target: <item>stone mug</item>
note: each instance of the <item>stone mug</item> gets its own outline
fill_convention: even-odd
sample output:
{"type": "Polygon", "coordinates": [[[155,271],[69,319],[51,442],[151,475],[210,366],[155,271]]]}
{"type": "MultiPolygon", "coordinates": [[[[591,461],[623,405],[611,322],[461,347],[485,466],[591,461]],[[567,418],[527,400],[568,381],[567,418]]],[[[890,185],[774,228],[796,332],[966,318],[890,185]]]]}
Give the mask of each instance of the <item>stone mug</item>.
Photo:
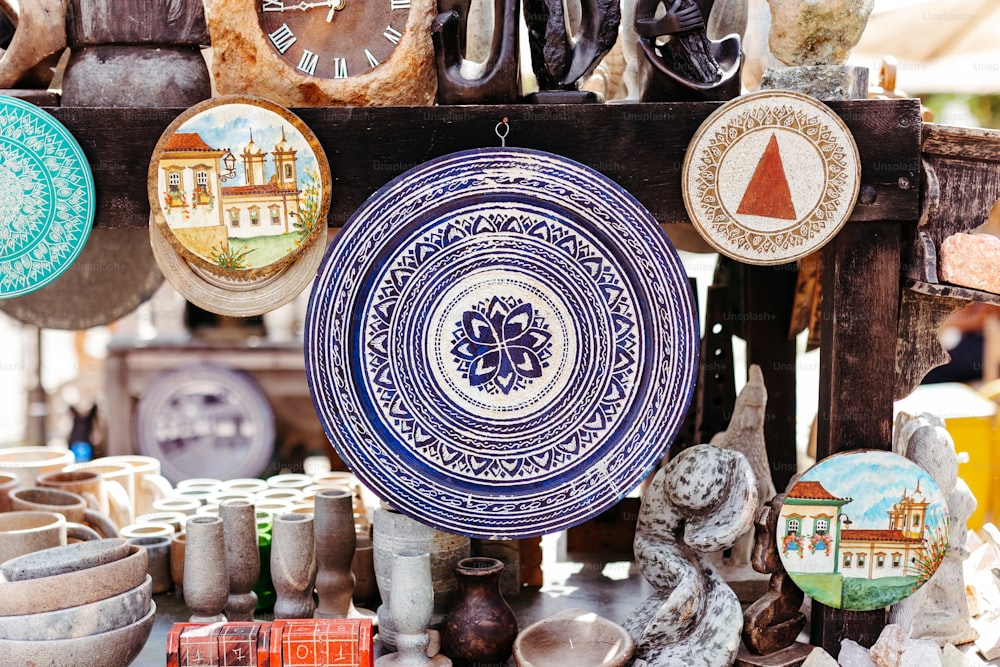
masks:
{"type": "Polygon", "coordinates": [[[70,522],[88,526],[104,537],[120,537],[118,528],[104,515],[88,507],[85,499],[76,494],[56,489],[36,487],[15,489],[10,495],[11,505],[14,510],[53,512],[61,514],[70,522]]]}
{"type": "Polygon", "coordinates": [[[73,493],[83,497],[91,508],[106,516],[110,516],[110,509],[106,483],[103,477],[97,472],[90,470],[78,470],[72,471],[47,472],[38,476],[36,483],[36,487],[56,489],[73,493]]]}
{"type": "Polygon", "coordinates": [[[16,474],[8,472],[0,472],[0,512],[6,512],[11,510],[10,506],[9,493],[17,488],[20,484],[20,479],[16,474]]]}
{"type": "Polygon", "coordinates": [[[133,516],[137,517],[154,511],[152,505],[154,501],[171,495],[173,488],[169,481],[160,474],[161,468],[160,461],[154,457],[138,455],[116,455],[97,459],[102,462],[114,462],[125,463],[132,466],[134,475],[133,516]]]}
{"type": "Polygon", "coordinates": [[[63,514],[37,511],[14,511],[0,513],[0,562],[4,562],[13,558],[44,549],[65,545],[70,537],[83,541],[100,539],[100,535],[85,526],[68,522],[63,514]]]}
{"type": "Polygon", "coordinates": [[[53,471],[59,471],[65,466],[73,463],[75,459],[73,453],[68,450],[61,450],[43,446],[24,446],[0,449],[0,471],[13,473],[19,476],[21,487],[29,487],[34,485],[38,476],[43,473],[53,471]]]}
{"type": "Polygon", "coordinates": [[[104,480],[109,503],[109,517],[120,528],[133,522],[132,496],[134,496],[135,478],[132,466],[122,462],[106,461],[99,459],[94,461],[75,463],[64,467],[62,472],[70,472],[84,470],[96,472],[101,475],[104,480]]]}

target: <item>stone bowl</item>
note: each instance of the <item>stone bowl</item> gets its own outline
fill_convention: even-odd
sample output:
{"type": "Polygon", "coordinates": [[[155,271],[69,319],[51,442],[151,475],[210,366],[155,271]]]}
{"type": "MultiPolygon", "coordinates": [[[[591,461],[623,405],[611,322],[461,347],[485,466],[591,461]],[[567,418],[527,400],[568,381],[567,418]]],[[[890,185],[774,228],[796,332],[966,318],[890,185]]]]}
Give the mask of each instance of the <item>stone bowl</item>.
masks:
{"type": "Polygon", "coordinates": [[[151,601],[148,612],[138,621],[112,631],[75,638],[46,641],[32,641],[0,639],[0,652],[4,665],[29,665],[37,667],[125,667],[131,663],[143,649],[152,629],[156,608],[155,602],[151,601]]]}
{"type": "Polygon", "coordinates": [[[140,586],[106,599],[70,608],[29,615],[0,617],[0,640],[45,641],[76,638],[109,632],[135,623],[149,612],[152,599],[152,578],[148,576],[140,586]]]}
{"type": "MultiPolygon", "coordinates": [[[[145,550],[141,546],[129,545],[129,555],[119,560],[74,572],[13,582],[0,582],[0,616],[16,616],[39,613],[83,605],[114,596],[141,585],[147,575],[147,558],[145,550]]],[[[61,664],[68,665],[75,663],[68,661],[61,664]]],[[[5,655],[0,649],[0,656],[5,655]]]]}
{"type": "Polygon", "coordinates": [[[518,634],[513,647],[514,663],[519,667],[565,667],[569,665],[586,665],[590,667],[623,667],[631,658],[635,649],[634,640],[624,628],[594,613],[578,609],[568,609],[530,625],[518,634]]]}
{"type": "Polygon", "coordinates": [[[53,576],[86,569],[120,560],[130,553],[128,541],[123,538],[108,538],[59,546],[41,550],[12,559],[0,564],[0,573],[9,582],[53,576]]]}

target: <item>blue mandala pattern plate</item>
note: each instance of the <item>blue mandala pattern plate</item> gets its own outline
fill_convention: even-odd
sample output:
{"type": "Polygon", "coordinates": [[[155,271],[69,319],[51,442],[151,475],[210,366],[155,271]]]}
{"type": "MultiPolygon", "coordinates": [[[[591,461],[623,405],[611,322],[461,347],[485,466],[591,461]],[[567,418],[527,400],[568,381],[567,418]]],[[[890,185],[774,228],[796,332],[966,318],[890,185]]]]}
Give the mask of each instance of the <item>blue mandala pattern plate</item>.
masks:
{"type": "Polygon", "coordinates": [[[364,483],[396,509],[443,530],[476,537],[520,538],[556,532],[601,513],[636,486],[665,453],[687,410],[696,377],[698,337],[696,314],[685,271],[665,234],[642,205],[608,178],[578,163],[539,151],[503,148],[454,153],[416,167],[382,188],[353,215],[327,252],[312,291],[306,325],[306,367],[317,413],[338,453],[364,483]]]}
{"type": "Polygon", "coordinates": [[[87,160],[76,140],[65,127],[49,114],[34,105],[15,98],[0,96],[0,298],[9,298],[33,292],[56,279],[74,262],[86,243],[95,215],[95,198],[93,181],[87,160]]]}

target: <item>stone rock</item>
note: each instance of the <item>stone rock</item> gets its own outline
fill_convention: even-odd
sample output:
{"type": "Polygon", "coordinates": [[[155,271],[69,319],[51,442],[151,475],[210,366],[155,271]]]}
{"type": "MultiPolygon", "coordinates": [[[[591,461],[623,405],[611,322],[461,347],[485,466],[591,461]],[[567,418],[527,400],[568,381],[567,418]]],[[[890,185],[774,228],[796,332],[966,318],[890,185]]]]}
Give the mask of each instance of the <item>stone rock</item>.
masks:
{"type": "Polygon", "coordinates": [[[806,65],[802,66],[769,68],[763,74],[760,84],[760,89],[780,89],[797,91],[825,101],[834,100],[863,99],[867,97],[869,73],[868,67],[840,65],[806,65]]]}
{"type": "Polygon", "coordinates": [[[941,657],[941,663],[942,667],[970,667],[970,662],[960,650],[956,648],[953,644],[950,643],[945,645],[941,657]]]}
{"type": "Polygon", "coordinates": [[[976,619],[975,626],[981,635],[975,640],[975,644],[982,656],[989,660],[994,660],[1000,657],[1000,620],[995,617],[988,617],[984,616],[976,619]]]}
{"type": "Polygon", "coordinates": [[[815,647],[803,663],[801,667],[838,667],[838,662],[828,653],[820,647],[815,647]]]}
{"type": "Polygon", "coordinates": [[[7,49],[0,54],[0,88],[11,88],[20,83],[23,77],[47,58],[62,51],[67,44],[66,27],[66,4],[60,0],[34,0],[20,4],[17,29],[7,49]]]}
{"type": "Polygon", "coordinates": [[[906,639],[906,631],[901,626],[894,624],[889,624],[884,627],[877,640],[869,652],[870,658],[877,667],[898,667],[903,652],[906,639]]]}
{"type": "Polygon", "coordinates": [[[987,234],[969,234],[959,233],[946,238],[941,244],[939,262],[939,276],[942,281],[962,286],[1000,294],[1000,238],[987,234]]]}
{"type": "Polygon", "coordinates": [[[435,0],[412,0],[406,28],[391,57],[370,72],[344,79],[325,79],[304,75],[283,61],[274,50],[261,30],[254,8],[256,0],[213,0],[206,13],[213,49],[213,74],[218,93],[261,96],[286,107],[339,105],[356,106],[400,106],[433,104],[436,98],[437,76],[430,26],[438,12],[435,0]]]}
{"type": "Polygon", "coordinates": [[[898,667],[941,667],[941,650],[935,642],[929,640],[917,639],[907,639],[904,645],[904,649],[898,667]]]}
{"type": "Polygon", "coordinates": [[[846,61],[852,49],[860,39],[874,4],[874,0],[769,0],[771,12],[771,27],[769,35],[769,45],[771,52],[777,60],[786,65],[838,65],[846,61]]]}
{"type": "Polygon", "coordinates": [[[875,663],[873,663],[868,650],[853,640],[847,639],[841,640],[841,649],[838,658],[838,664],[842,667],[875,667],[875,663]]]}

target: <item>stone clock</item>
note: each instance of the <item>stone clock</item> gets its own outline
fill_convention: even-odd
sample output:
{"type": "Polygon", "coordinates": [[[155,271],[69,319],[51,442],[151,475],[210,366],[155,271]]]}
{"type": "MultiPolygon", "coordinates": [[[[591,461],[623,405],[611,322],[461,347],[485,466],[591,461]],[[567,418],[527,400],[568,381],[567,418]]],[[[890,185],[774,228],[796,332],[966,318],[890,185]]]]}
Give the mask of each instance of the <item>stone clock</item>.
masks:
{"type": "Polygon", "coordinates": [[[216,0],[207,13],[213,48],[213,73],[219,94],[248,94],[261,96],[285,106],[364,105],[411,105],[432,104],[436,94],[436,72],[429,28],[436,12],[435,0],[216,0]]]}

